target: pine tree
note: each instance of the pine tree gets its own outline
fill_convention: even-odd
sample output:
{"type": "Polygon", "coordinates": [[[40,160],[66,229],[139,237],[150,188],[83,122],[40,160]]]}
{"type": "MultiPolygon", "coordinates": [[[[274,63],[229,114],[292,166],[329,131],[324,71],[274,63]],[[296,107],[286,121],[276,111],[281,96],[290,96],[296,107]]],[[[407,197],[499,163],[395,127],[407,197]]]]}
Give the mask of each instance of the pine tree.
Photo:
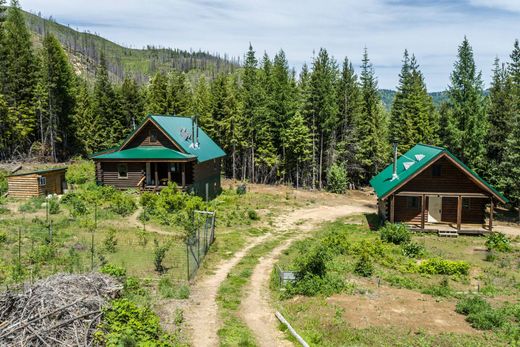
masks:
{"type": "Polygon", "coordinates": [[[7,11],[7,16],[4,24],[5,32],[4,42],[5,48],[5,78],[4,95],[9,107],[10,118],[15,119],[14,128],[11,132],[12,137],[9,142],[11,148],[10,151],[22,151],[29,146],[31,138],[34,134],[36,123],[35,111],[33,102],[35,94],[36,80],[36,70],[37,66],[35,57],[32,49],[31,36],[26,26],[23,14],[20,8],[17,0],[12,0],[11,5],[7,11]]]}
{"type": "Polygon", "coordinates": [[[127,136],[131,131],[137,127],[144,118],[145,115],[143,97],[141,90],[135,79],[126,77],[118,91],[121,102],[121,107],[123,132],[123,136],[127,136]]]}
{"type": "Polygon", "coordinates": [[[194,115],[198,117],[199,123],[202,128],[205,129],[208,134],[214,134],[215,125],[212,116],[212,104],[211,95],[206,78],[204,74],[202,74],[199,79],[195,87],[193,101],[193,111],[194,115]]]}
{"type": "Polygon", "coordinates": [[[438,141],[438,121],[431,96],[428,95],[423,76],[421,72],[414,56],[410,58],[407,51],[405,50],[398,88],[391,110],[391,129],[390,134],[391,140],[399,143],[399,147],[402,152],[408,151],[412,147],[418,143],[425,143],[435,145],[438,141]]]}
{"type": "Polygon", "coordinates": [[[103,54],[96,72],[96,79],[94,87],[93,100],[93,111],[94,121],[93,128],[98,129],[98,133],[90,133],[96,145],[94,150],[100,150],[111,147],[116,145],[123,136],[123,130],[121,110],[119,100],[109,79],[106,62],[103,54]]]}
{"type": "Polygon", "coordinates": [[[192,92],[190,87],[186,79],[186,75],[182,72],[174,71],[169,74],[168,83],[168,92],[167,97],[169,114],[185,116],[191,115],[192,96],[192,92]]]}
{"type": "Polygon", "coordinates": [[[148,88],[147,99],[147,103],[146,107],[147,113],[154,114],[168,114],[169,109],[168,104],[168,81],[166,76],[161,72],[157,72],[151,80],[148,88]]]}
{"type": "Polygon", "coordinates": [[[351,62],[346,57],[343,63],[341,75],[337,85],[338,95],[338,110],[337,153],[337,161],[341,163],[352,178],[358,183],[360,179],[360,167],[356,159],[357,148],[356,125],[361,115],[361,96],[358,79],[351,62]]]}
{"type": "Polygon", "coordinates": [[[246,145],[242,125],[243,125],[242,114],[243,111],[239,96],[240,90],[237,76],[230,76],[227,80],[226,89],[225,110],[226,118],[219,124],[226,146],[225,151],[230,154],[225,166],[225,172],[235,180],[237,177],[237,156],[239,151],[246,145]]]}
{"type": "Polygon", "coordinates": [[[483,90],[483,83],[481,77],[481,72],[477,72],[473,56],[473,51],[466,37],[463,42],[459,47],[458,52],[458,60],[454,65],[454,69],[451,75],[451,81],[448,91],[448,101],[449,111],[446,123],[448,127],[446,130],[447,134],[445,141],[456,156],[473,168],[481,172],[483,168],[485,160],[485,144],[484,140],[487,129],[487,123],[483,90]]]}
{"type": "Polygon", "coordinates": [[[97,143],[98,139],[97,135],[102,129],[102,124],[95,119],[93,111],[93,106],[92,97],[86,81],[82,79],[79,79],[76,84],[77,101],[72,116],[74,133],[78,148],[77,149],[78,153],[87,154],[100,150],[100,147],[97,143]]]}
{"type": "Polygon", "coordinates": [[[43,48],[41,54],[41,67],[39,77],[38,97],[39,101],[38,113],[40,121],[40,137],[42,140],[42,145],[48,145],[51,157],[56,163],[59,157],[63,158],[68,151],[69,145],[69,141],[73,136],[70,126],[71,122],[70,115],[74,107],[75,100],[73,92],[74,75],[67,56],[59,41],[51,34],[47,34],[43,41],[43,48]]]}
{"type": "Polygon", "coordinates": [[[6,72],[7,64],[6,66],[7,59],[7,55],[5,39],[5,27],[4,25],[7,8],[5,5],[7,0],[0,0],[0,94],[3,94],[7,91],[5,90],[6,84],[6,72]]]}
{"type": "Polygon", "coordinates": [[[387,116],[378,92],[377,81],[375,76],[373,67],[368,57],[367,49],[365,48],[362,62],[361,83],[362,105],[361,117],[358,119],[357,130],[357,136],[359,143],[358,159],[364,171],[363,179],[367,182],[371,177],[379,172],[386,163],[389,156],[388,131],[388,123],[387,116]]]}
{"type": "Polygon", "coordinates": [[[313,137],[314,147],[317,148],[317,158],[313,159],[317,161],[317,177],[319,188],[323,188],[323,181],[322,177],[327,168],[323,165],[325,160],[330,163],[335,146],[335,134],[338,116],[338,110],[336,90],[336,83],[338,75],[338,68],[335,60],[329,57],[328,53],[325,49],[321,49],[313,62],[313,68],[310,79],[310,106],[312,111],[313,121],[313,127],[316,133],[313,137]],[[326,159],[324,153],[327,149],[328,154],[326,159]]]}
{"type": "Polygon", "coordinates": [[[282,131],[283,141],[286,147],[286,153],[291,169],[294,169],[294,173],[296,188],[299,188],[300,184],[301,170],[302,166],[309,162],[311,160],[312,146],[312,139],[310,130],[306,124],[304,117],[298,112],[288,119],[286,127],[282,131]]]}

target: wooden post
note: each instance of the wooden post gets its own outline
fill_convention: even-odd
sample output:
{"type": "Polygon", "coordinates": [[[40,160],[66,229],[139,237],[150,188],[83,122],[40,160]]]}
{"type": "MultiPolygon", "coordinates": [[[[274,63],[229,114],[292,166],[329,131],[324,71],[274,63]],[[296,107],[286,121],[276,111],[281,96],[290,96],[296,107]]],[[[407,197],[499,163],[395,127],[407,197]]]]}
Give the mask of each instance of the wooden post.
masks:
{"type": "Polygon", "coordinates": [[[155,175],[155,186],[157,187],[159,185],[158,176],[157,163],[154,163],[155,175]]]}
{"type": "Polygon", "coordinates": [[[171,163],[169,163],[167,164],[168,172],[168,182],[171,182],[171,163]]]}
{"type": "Polygon", "coordinates": [[[422,194],[421,197],[421,229],[424,230],[425,228],[425,203],[426,199],[425,194],[422,194]]]}
{"type": "Polygon", "coordinates": [[[460,195],[458,196],[457,205],[457,230],[460,231],[461,229],[461,223],[462,205],[462,196],[460,195]]]}
{"type": "Polygon", "coordinates": [[[183,163],[182,164],[182,187],[184,188],[186,184],[186,174],[185,170],[186,164],[185,162],[183,163]]]}
{"type": "Polygon", "coordinates": [[[489,231],[492,232],[493,230],[493,224],[494,206],[494,202],[493,197],[491,197],[490,204],[490,208],[489,225],[489,231]]]}
{"type": "Polygon", "coordinates": [[[393,223],[394,223],[394,219],[395,215],[394,216],[395,206],[395,195],[391,195],[390,198],[390,222],[393,223]]]}

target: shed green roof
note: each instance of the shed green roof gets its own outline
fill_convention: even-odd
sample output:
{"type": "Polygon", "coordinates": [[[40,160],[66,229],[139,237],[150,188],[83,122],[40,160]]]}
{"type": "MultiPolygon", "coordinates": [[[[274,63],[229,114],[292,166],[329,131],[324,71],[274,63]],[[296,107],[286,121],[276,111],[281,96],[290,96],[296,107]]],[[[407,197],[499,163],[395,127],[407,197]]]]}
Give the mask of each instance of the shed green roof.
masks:
{"type": "Polygon", "coordinates": [[[397,161],[397,178],[393,179],[393,164],[391,164],[378,174],[371,179],[370,183],[379,199],[383,199],[397,187],[410,179],[415,174],[421,171],[431,163],[436,160],[442,155],[445,154],[455,161],[477,180],[490,190],[497,198],[505,203],[509,200],[499,192],[445,148],[422,144],[418,144],[407,152],[399,157],[397,161]]]}
{"type": "Polygon", "coordinates": [[[91,157],[94,159],[99,159],[112,160],[114,159],[123,160],[156,159],[159,160],[183,160],[196,158],[196,156],[189,154],[185,154],[175,150],[161,146],[141,146],[118,151],[111,152],[109,153],[101,154],[91,157]]]}
{"type": "Polygon", "coordinates": [[[44,174],[54,172],[62,171],[66,171],[67,169],[67,167],[56,167],[54,168],[42,169],[30,171],[25,172],[15,173],[8,176],[6,177],[21,176],[35,174],[44,174]]]}

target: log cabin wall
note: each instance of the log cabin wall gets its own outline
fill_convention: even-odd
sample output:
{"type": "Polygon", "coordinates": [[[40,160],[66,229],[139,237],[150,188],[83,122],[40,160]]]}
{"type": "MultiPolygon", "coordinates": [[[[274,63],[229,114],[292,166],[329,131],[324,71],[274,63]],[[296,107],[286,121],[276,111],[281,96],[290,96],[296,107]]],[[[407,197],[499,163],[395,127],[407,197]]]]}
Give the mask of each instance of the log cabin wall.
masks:
{"type": "Polygon", "coordinates": [[[152,123],[147,123],[138,133],[134,135],[133,139],[124,147],[127,148],[132,148],[142,146],[162,146],[176,150],[180,150],[167,136],[152,123]],[[156,141],[152,141],[150,135],[154,132],[156,136],[156,141]]]}
{"type": "Polygon", "coordinates": [[[487,194],[487,192],[483,190],[470,179],[465,173],[452,163],[449,159],[442,157],[423,171],[413,178],[397,191],[399,192],[403,191],[426,192],[439,192],[462,193],[483,193],[487,194]],[[434,176],[434,166],[440,166],[440,176],[434,176]]]}
{"type": "Polygon", "coordinates": [[[35,174],[29,175],[12,176],[7,178],[8,182],[8,195],[10,196],[24,198],[39,196],[40,194],[39,179],[39,175],[35,174]]]}
{"type": "Polygon", "coordinates": [[[193,193],[206,199],[206,184],[208,187],[208,199],[212,199],[218,195],[221,190],[221,182],[220,178],[221,170],[221,159],[212,159],[214,160],[209,160],[202,163],[195,164],[193,168],[193,193]]]}
{"type": "Polygon", "coordinates": [[[110,185],[120,189],[137,188],[137,185],[141,179],[146,170],[145,162],[128,162],[124,163],[118,162],[98,162],[99,165],[96,165],[96,179],[104,185],[110,185]],[[127,174],[127,178],[118,178],[118,164],[126,164],[128,169],[127,174]]]}
{"type": "Polygon", "coordinates": [[[63,194],[63,182],[65,182],[65,172],[51,172],[47,173],[41,174],[42,177],[45,177],[46,181],[46,185],[40,185],[39,190],[40,188],[40,194],[46,195],[51,194],[63,194]]]}
{"type": "MultiPolygon", "coordinates": [[[[485,219],[485,213],[486,205],[489,201],[488,199],[478,198],[463,198],[463,204],[461,218],[461,223],[480,224],[484,223],[485,219]]],[[[441,220],[442,222],[457,223],[457,197],[442,197],[442,209],[441,220]]]]}
{"type": "MultiPolygon", "coordinates": [[[[396,196],[395,199],[396,199],[394,209],[394,222],[408,222],[421,223],[421,197],[396,196]]],[[[424,213],[425,219],[426,221],[428,218],[428,199],[425,199],[426,201],[424,213]]]]}

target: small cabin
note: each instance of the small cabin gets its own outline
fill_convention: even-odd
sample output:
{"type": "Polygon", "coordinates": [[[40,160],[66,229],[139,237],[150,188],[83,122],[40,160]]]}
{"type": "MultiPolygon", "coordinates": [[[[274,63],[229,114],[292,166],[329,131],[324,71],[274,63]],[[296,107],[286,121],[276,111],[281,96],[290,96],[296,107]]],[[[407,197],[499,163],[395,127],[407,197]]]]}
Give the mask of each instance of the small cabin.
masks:
{"type": "Polygon", "coordinates": [[[379,215],[386,221],[406,223],[419,230],[453,231],[455,233],[481,234],[492,231],[494,208],[498,202],[506,204],[508,200],[499,192],[445,148],[421,144],[418,144],[397,159],[397,148],[394,148],[394,162],[369,181],[378,198],[379,215]],[[487,211],[489,211],[488,217],[486,222],[487,211]]]}
{"type": "Polygon", "coordinates": [[[66,187],[65,173],[67,169],[63,167],[61,168],[56,168],[18,173],[13,174],[7,177],[8,185],[8,195],[14,197],[19,197],[23,198],[54,194],[63,194],[66,187]]]}
{"type": "Polygon", "coordinates": [[[213,198],[221,191],[221,158],[225,156],[225,152],[200,128],[194,118],[188,117],[157,115],[149,115],[117,148],[98,153],[91,156],[96,165],[96,180],[99,185],[110,185],[120,189],[136,188],[145,191],[159,191],[165,187],[171,182],[175,183],[179,189],[196,194],[208,200],[213,198]]]}

